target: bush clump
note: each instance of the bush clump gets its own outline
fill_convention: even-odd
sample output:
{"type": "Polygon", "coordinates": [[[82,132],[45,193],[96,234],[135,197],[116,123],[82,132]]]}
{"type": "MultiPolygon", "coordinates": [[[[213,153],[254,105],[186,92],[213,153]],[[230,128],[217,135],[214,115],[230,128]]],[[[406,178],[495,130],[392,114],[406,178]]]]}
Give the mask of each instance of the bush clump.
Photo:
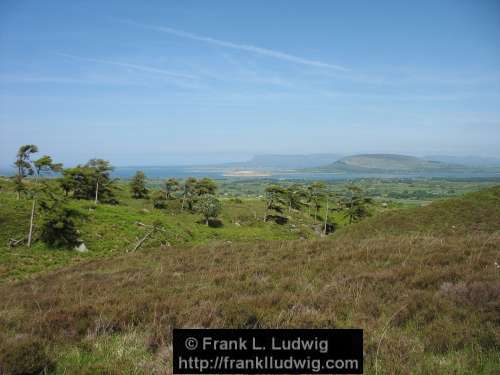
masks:
{"type": "Polygon", "coordinates": [[[164,192],[160,191],[154,191],[152,195],[153,207],[159,209],[165,209],[167,206],[167,199],[164,192]]]}
{"type": "Polygon", "coordinates": [[[54,364],[47,354],[46,348],[43,342],[38,339],[28,335],[18,335],[11,338],[2,338],[3,343],[0,347],[0,374],[23,375],[39,374],[43,372],[52,369],[54,364]]]}
{"type": "Polygon", "coordinates": [[[78,210],[71,208],[68,204],[67,198],[60,195],[53,191],[47,189],[44,194],[40,196],[40,206],[42,222],[41,227],[40,239],[48,245],[52,247],[58,247],[71,248],[79,244],[78,231],[76,225],[76,219],[83,216],[78,210]]]}

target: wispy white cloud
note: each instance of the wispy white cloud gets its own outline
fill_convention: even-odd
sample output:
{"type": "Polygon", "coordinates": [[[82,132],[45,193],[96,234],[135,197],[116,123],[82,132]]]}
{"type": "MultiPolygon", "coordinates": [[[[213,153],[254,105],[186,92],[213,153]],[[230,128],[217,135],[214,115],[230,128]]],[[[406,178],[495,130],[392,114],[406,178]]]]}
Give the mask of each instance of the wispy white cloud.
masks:
{"type": "Polygon", "coordinates": [[[103,64],[118,66],[140,71],[157,74],[170,78],[179,79],[186,79],[193,80],[199,77],[182,73],[174,72],[149,66],[133,64],[128,63],[119,61],[90,58],[82,57],[64,53],[56,53],[61,56],[81,61],[85,61],[103,64]]]}
{"type": "Polygon", "coordinates": [[[128,20],[121,20],[121,22],[147,29],[154,30],[177,36],[182,38],[194,40],[221,47],[239,50],[261,55],[277,59],[294,63],[313,67],[331,69],[343,71],[347,71],[348,69],[339,65],[336,65],[320,61],[308,59],[279,51],[246,44],[239,44],[196,34],[168,27],[142,24],[128,20]]]}

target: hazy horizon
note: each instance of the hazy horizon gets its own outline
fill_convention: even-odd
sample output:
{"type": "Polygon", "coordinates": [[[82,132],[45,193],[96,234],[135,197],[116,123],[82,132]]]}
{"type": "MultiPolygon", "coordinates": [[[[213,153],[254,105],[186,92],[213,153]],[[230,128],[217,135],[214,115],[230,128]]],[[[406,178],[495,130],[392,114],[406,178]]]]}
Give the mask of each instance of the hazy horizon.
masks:
{"type": "MultiPolygon", "coordinates": [[[[156,158],[156,162],[150,162],[152,155],[146,155],[142,162],[131,163],[121,162],[119,157],[110,157],[99,155],[93,155],[89,157],[68,162],[61,159],[56,159],[64,164],[65,167],[73,167],[79,164],[83,164],[93,158],[103,158],[110,161],[115,168],[134,168],[145,167],[160,168],[164,167],[169,168],[183,167],[214,166],[235,163],[243,163],[251,161],[256,157],[263,157],[275,156],[282,157],[291,156],[337,155],[339,159],[345,157],[357,155],[378,154],[386,154],[412,156],[419,158],[428,160],[439,159],[457,159],[448,161],[453,164],[459,164],[477,166],[488,164],[500,165],[500,157],[466,154],[462,155],[440,154],[426,154],[404,153],[382,152],[366,152],[344,153],[312,152],[310,153],[272,153],[236,154],[218,153],[210,155],[205,154],[189,155],[164,155],[160,158],[156,158]]],[[[14,159],[0,164],[0,172],[7,172],[12,169],[11,173],[15,173],[14,159]]],[[[40,152],[36,155],[41,156],[44,152],[40,152]]],[[[326,163],[320,165],[313,165],[320,167],[326,163]]]]}
{"type": "Polygon", "coordinates": [[[10,167],[20,144],[38,144],[41,153],[71,166],[99,156],[119,166],[210,164],[246,160],[257,154],[296,154],[329,153],[349,155],[363,153],[391,153],[417,156],[442,155],[500,157],[500,2],[425,1],[409,4],[393,1],[359,3],[320,1],[315,2],[153,1],[68,2],[59,0],[47,2],[27,1],[2,1],[0,10],[0,167],[10,167]]]}

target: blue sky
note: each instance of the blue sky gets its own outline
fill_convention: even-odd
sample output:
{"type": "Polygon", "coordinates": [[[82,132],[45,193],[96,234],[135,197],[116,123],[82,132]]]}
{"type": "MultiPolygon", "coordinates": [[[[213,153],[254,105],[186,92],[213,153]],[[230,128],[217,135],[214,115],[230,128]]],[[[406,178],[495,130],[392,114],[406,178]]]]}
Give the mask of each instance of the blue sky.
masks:
{"type": "Polygon", "coordinates": [[[245,159],[255,153],[337,153],[386,152],[418,155],[437,154],[500,156],[500,2],[496,1],[200,1],[5,1],[0,2],[0,166],[10,165],[19,144],[33,143],[65,164],[84,162],[92,157],[105,157],[117,165],[181,164],[245,159]]]}

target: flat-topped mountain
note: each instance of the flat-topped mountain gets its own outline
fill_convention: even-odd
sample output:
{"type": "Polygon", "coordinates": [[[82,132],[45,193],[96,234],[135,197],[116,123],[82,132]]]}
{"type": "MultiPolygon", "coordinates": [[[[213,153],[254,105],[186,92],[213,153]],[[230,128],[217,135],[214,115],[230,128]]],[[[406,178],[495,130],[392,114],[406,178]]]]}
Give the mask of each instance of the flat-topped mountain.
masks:
{"type": "Polygon", "coordinates": [[[469,170],[469,167],[456,164],[450,164],[442,162],[421,159],[413,156],[393,154],[363,154],[345,157],[335,162],[315,169],[316,171],[333,172],[350,172],[354,173],[375,172],[428,172],[437,171],[441,172],[452,171],[469,170]]]}

